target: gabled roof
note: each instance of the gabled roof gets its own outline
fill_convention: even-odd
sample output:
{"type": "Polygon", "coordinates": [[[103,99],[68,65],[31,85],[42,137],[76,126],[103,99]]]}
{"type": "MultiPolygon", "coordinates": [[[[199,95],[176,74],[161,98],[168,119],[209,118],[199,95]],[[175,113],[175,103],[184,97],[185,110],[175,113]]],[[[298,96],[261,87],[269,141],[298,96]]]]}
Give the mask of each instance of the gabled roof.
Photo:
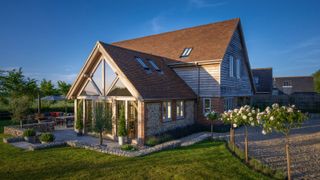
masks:
{"type": "Polygon", "coordinates": [[[143,100],[158,99],[195,99],[196,97],[195,93],[192,90],[174,71],[165,64],[163,58],[161,57],[147,54],[119,47],[101,42],[98,42],[83,68],[77,78],[75,82],[72,86],[67,96],[69,99],[74,97],[78,94],[81,88],[77,86],[83,86],[85,80],[85,74],[87,74],[91,71],[90,67],[93,67],[97,62],[97,58],[95,54],[101,55],[111,61],[111,62],[119,72],[115,72],[119,75],[120,81],[122,77],[130,82],[132,86],[139,95],[140,96],[136,98],[142,98],[143,100]],[[149,66],[151,73],[149,73],[136,61],[135,57],[139,57],[143,59],[145,63],[149,66]],[[151,65],[146,59],[152,59],[156,65],[160,68],[162,72],[160,73],[153,69],[151,65]]]}
{"type": "Polygon", "coordinates": [[[241,19],[237,18],[221,22],[198,26],[175,31],[158,34],[134,39],[117,42],[112,43],[113,45],[120,46],[125,48],[160,56],[180,61],[187,62],[210,60],[222,60],[225,54],[226,50],[233,35],[241,19]],[[185,48],[192,48],[191,54],[187,57],[180,58],[182,53],[185,48]]]}
{"type": "Polygon", "coordinates": [[[290,87],[291,85],[291,93],[308,92],[315,92],[314,85],[313,77],[311,76],[289,76],[287,77],[275,77],[273,78],[274,84],[275,87],[281,90],[283,90],[284,82],[287,82],[290,87]]]}

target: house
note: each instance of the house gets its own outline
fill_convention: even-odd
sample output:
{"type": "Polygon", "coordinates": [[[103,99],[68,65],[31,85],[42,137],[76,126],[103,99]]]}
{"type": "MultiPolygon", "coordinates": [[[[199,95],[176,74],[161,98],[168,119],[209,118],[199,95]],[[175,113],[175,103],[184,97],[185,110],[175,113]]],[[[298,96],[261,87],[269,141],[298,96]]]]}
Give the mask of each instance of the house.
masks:
{"type": "Polygon", "coordinates": [[[89,134],[94,123],[95,106],[102,103],[111,118],[112,126],[106,130],[105,135],[116,140],[119,115],[124,112],[127,126],[129,139],[134,143],[143,143],[147,137],[180,127],[183,127],[197,123],[208,123],[204,116],[205,113],[213,110],[221,112],[249,102],[254,90],[252,75],[240,20],[240,18],[169,32],[108,44],[101,42],[97,42],[67,95],[68,99],[74,99],[76,119],[81,119],[84,125],[83,132],[89,134]]]}
{"type": "Polygon", "coordinates": [[[252,69],[252,71],[253,79],[256,91],[256,94],[272,94],[273,84],[273,73],[272,68],[254,68],[256,69],[252,69]]]}
{"type": "Polygon", "coordinates": [[[276,90],[274,93],[274,95],[283,93],[289,95],[297,93],[315,93],[313,78],[312,76],[292,76],[290,77],[274,77],[273,80],[273,85],[276,90]]]}

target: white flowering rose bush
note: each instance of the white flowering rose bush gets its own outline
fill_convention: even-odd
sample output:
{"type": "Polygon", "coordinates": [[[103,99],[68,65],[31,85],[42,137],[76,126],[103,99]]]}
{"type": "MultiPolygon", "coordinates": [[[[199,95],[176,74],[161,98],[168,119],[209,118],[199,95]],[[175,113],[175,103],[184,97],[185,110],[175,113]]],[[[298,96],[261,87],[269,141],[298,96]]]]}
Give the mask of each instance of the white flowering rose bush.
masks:
{"type": "Polygon", "coordinates": [[[262,129],[263,127],[262,133],[264,134],[271,133],[273,130],[277,132],[283,133],[284,135],[288,135],[291,129],[294,128],[300,127],[305,120],[306,120],[307,116],[295,107],[294,105],[290,106],[281,106],[281,107],[277,104],[273,104],[272,107],[267,107],[264,112],[259,113],[256,117],[263,121],[262,124],[262,129]]]}
{"type": "Polygon", "coordinates": [[[285,135],[286,140],[285,144],[286,148],[287,170],[288,178],[290,180],[291,178],[291,165],[289,149],[290,133],[291,129],[294,128],[301,127],[302,123],[307,119],[307,115],[303,113],[294,106],[295,105],[289,106],[281,106],[281,107],[277,104],[273,104],[272,107],[267,107],[264,112],[258,113],[257,118],[261,119],[262,123],[262,129],[263,127],[262,133],[265,134],[270,133],[273,131],[279,132],[285,135]]]}
{"type": "Polygon", "coordinates": [[[219,116],[219,114],[217,112],[213,111],[206,113],[205,116],[208,120],[213,121],[218,120],[219,116]]]}

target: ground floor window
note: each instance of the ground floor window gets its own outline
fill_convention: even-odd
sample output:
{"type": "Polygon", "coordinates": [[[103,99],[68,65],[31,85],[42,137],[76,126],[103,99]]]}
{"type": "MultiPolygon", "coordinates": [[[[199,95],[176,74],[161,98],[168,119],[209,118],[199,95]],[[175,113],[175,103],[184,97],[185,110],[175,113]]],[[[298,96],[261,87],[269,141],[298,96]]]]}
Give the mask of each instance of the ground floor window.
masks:
{"type": "Polygon", "coordinates": [[[183,100],[180,100],[176,101],[176,115],[177,119],[182,119],[184,116],[184,101],[183,100]]]}
{"type": "Polygon", "coordinates": [[[211,112],[211,99],[209,98],[204,98],[203,101],[203,113],[205,114],[211,112]]]}
{"type": "Polygon", "coordinates": [[[224,109],[225,111],[232,110],[234,108],[234,104],[233,99],[232,97],[227,97],[229,98],[225,98],[224,101],[224,109]]]}
{"type": "Polygon", "coordinates": [[[167,122],[172,120],[171,113],[171,101],[164,101],[162,104],[162,118],[163,122],[167,122]]]}

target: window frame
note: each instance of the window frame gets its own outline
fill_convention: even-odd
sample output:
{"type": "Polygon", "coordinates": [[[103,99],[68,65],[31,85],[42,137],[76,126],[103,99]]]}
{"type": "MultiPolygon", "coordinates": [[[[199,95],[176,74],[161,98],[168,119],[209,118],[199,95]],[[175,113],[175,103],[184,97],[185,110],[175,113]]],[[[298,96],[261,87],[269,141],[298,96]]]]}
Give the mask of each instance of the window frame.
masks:
{"type": "Polygon", "coordinates": [[[210,112],[212,111],[212,102],[211,98],[204,98],[203,101],[203,114],[207,113],[206,109],[207,111],[208,108],[206,106],[206,100],[209,100],[209,107],[209,111],[208,112],[210,112]]]}
{"type": "Polygon", "coordinates": [[[180,58],[187,57],[188,57],[193,49],[192,47],[189,47],[185,48],[180,56],[180,58]]]}
{"type": "Polygon", "coordinates": [[[148,59],[149,64],[151,64],[151,65],[157,72],[161,72],[161,70],[154,61],[155,60],[148,59]]]}
{"type": "Polygon", "coordinates": [[[172,102],[170,101],[163,101],[161,106],[162,122],[171,122],[172,120],[172,102]]]}
{"type": "Polygon", "coordinates": [[[137,62],[141,65],[143,69],[147,70],[151,70],[150,69],[146,64],[141,57],[137,57],[137,55],[135,58],[137,62]]]}
{"type": "Polygon", "coordinates": [[[176,103],[176,118],[179,119],[183,119],[185,115],[185,104],[184,100],[177,100],[176,103]],[[178,111],[178,106],[179,108],[180,111],[178,111]]]}
{"type": "Polygon", "coordinates": [[[236,75],[239,80],[241,77],[241,72],[240,74],[241,70],[241,60],[239,57],[236,61],[236,75]]]}
{"type": "Polygon", "coordinates": [[[231,54],[229,57],[229,77],[234,77],[234,58],[231,54]]]}

